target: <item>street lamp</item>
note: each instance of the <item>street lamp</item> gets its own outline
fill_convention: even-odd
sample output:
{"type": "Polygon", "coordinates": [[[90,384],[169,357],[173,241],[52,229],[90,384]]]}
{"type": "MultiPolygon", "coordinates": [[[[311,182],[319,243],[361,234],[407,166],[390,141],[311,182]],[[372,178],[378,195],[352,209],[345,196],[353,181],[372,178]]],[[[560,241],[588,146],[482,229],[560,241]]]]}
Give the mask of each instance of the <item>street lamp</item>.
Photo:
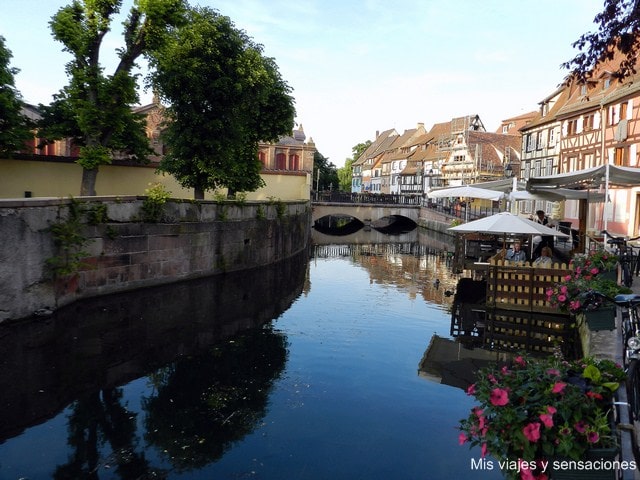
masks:
{"type": "Polygon", "coordinates": [[[509,178],[513,176],[513,168],[511,164],[512,163],[507,163],[504,168],[504,176],[507,178],[509,178]]]}

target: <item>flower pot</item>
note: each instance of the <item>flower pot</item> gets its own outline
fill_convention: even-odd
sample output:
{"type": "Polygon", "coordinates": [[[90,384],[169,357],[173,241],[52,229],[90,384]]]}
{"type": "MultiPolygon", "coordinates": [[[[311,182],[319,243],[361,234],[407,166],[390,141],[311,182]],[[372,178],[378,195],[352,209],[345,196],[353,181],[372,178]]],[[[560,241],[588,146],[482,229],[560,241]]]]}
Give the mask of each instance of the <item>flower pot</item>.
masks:
{"type": "Polygon", "coordinates": [[[583,459],[579,462],[575,462],[567,459],[559,458],[553,459],[550,464],[551,472],[550,476],[551,480],[615,480],[617,477],[617,471],[612,464],[617,458],[620,451],[616,448],[603,448],[589,450],[583,459]]]}
{"type": "Polygon", "coordinates": [[[613,306],[603,306],[598,309],[591,311],[585,311],[584,314],[585,320],[588,327],[591,331],[612,330],[615,328],[615,316],[616,308],[613,306]]]}

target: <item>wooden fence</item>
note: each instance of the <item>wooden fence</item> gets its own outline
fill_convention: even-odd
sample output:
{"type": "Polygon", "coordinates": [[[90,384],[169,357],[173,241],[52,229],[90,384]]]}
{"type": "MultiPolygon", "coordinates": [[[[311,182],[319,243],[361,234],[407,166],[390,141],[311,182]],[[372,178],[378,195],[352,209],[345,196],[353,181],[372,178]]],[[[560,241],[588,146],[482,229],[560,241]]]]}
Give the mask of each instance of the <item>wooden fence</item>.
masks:
{"type": "Polygon", "coordinates": [[[494,308],[532,312],[557,314],[561,313],[557,309],[549,304],[546,293],[547,289],[553,286],[571,272],[568,265],[555,263],[550,268],[540,268],[532,266],[527,262],[509,262],[494,257],[485,265],[487,284],[486,305],[487,309],[494,308]]]}

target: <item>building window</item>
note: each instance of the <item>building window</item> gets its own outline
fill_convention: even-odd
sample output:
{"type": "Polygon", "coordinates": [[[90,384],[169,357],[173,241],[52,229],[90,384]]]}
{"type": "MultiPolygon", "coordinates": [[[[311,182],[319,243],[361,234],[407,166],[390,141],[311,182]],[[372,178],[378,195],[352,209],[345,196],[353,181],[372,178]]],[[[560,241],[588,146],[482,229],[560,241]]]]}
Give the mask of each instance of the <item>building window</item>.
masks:
{"type": "Polygon", "coordinates": [[[266,167],[266,155],[264,151],[259,151],[258,154],[258,158],[261,163],[264,166],[262,167],[266,167]]]}
{"type": "Polygon", "coordinates": [[[299,160],[299,156],[296,154],[291,154],[289,157],[289,170],[296,171],[300,170],[299,160]]]}
{"type": "Polygon", "coordinates": [[[619,122],[619,105],[613,105],[609,107],[608,112],[608,121],[610,126],[615,125],[619,122]]]}
{"type": "Polygon", "coordinates": [[[617,166],[628,166],[628,161],[627,148],[625,147],[617,147],[615,150],[615,155],[614,164],[617,166]]]}
{"type": "Polygon", "coordinates": [[[285,170],[286,168],[286,155],[283,153],[277,153],[276,156],[276,169],[279,170],[285,170]]]}
{"type": "Polygon", "coordinates": [[[544,140],[543,131],[539,131],[538,133],[537,131],[536,148],[538,150],[540,150],[544,148],[544,140]]]}
{"type": "Polygon", "coordinates": [[[583,125],[583,130],[586,131],[590,131],[594,129],[594,119],[595,115],[593,114],[589,114],[584,116],[583,125]]]}
{"type": "Polygon", "coordinates": [[[575,135],[577,132],[577,119],[567,120],[567,135],[575,135]]]}
{"type": "Polygon", "coordinates": [[[533,151],[535,148],[535,138],[533,134],[527,134],[526,141],[526,151],[529,152],[533,151]]]}
{"type": "Polygon", "coordinates": [[[550,128],[549,131],[549,146],[551,147],[555,145],[555,130],[554,128],[550,128]]]}
{"type": "Polygon", "coordinates": [[[626,120],[627,118],[627,111],[628,103],[626,102],[624,102],[620,104],[620,112],[619,119],[622,120],[626,120]]]}

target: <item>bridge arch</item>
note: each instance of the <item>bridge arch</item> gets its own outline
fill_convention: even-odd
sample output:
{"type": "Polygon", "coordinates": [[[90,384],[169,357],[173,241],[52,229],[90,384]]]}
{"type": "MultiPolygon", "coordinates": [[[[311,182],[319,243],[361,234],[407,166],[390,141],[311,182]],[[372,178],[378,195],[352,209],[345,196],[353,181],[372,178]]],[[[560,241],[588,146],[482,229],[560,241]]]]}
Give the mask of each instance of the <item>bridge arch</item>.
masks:
{"type": "Polygon", "coordinates": [[[362,204],[352,204],[332,202],[314,202],[312,205],[312,221],[314,223],[321,218],[331,215],[339,216],[339,215],[352,217],[368,225],[386,217],[390,217],[399,216],[408,218],[417,224],[419,219],[420,209],[420,205],[394,205],[362,204]]]}

